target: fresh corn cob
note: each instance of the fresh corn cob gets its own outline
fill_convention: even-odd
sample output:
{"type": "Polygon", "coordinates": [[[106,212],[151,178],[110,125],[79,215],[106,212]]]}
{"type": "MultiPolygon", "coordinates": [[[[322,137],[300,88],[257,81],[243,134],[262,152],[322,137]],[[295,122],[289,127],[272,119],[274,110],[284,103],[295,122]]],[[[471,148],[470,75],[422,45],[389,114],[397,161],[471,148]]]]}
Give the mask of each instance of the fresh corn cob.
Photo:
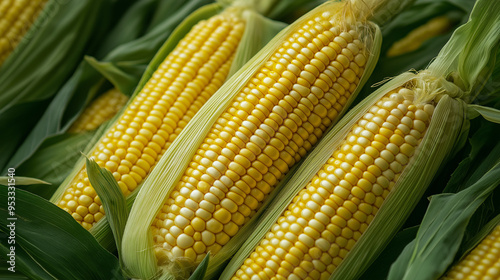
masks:
{"type": "MultiPolygon", "coordinates": [[[[135,190],[194,114],[222,84],[226,78],[245,27],[240,10],[228,8],[223,12],[209,19],[196,24],[159,66],[152,77],[132,101],[124,112],[102,139],[91,154],[98,164],[112,172],[125,197],[135,190]]],[[[105,215],[101,202],[89,182],[85,169],[83,167],[68,184],[63,184],[62,190],[53,195],[52,201],[72,215],[84,228],[89,229],[105,215]]]]}
{"type": "Polygon", "coordinates": [[[357,106],[332,129],[288,181],[257,224],[256,229],[227,266],[219,279],[357,279],[401,225],[423,194],[442,163],[447,159],[454,149],[462,144],[469,126],[466,103],[472,101],[493,68],[490,54],[496,54],[499,38],[498,32],[500,4],[479,0],[469,22],[455,33],[436,59],[428,68],[417,73],[406,72],[396,77],[364,100],[357,106]],[[486,10],[496,20],[489,22],[482,19],[486,10]],[[482,44],[480,49],[468,49],[476,41],[482,44]],[[479,64],[476,58],[479,54],[487,56],[479,64]],[[485,73],[480,79],[471,73],[485,73]]]}
{"type": "Polygon", "coordinates": [[[30,1],[26,0],[1,0],[0,5],[0,67],[5,60],[16,47],[20,41],[36,19],[48,0],[34,0],[30,1]]]}
{"type": "Polygon", "coordinates": [[[99,127],[100,125],[109,120],[124,106],[128,99],[127,97],[120,92],[115,88],[113,88],[104,93],[93,101],[83,112],[76,121],[72,125],[68,132],[78,133],[93,130],[99,127]]]}
{"type": "Polygon", "coordinates": [[[414,93],[417,89],[399,88],[389,92],[367,111],[351,129],[340,145],[307,185],[299,193],[250,256],[231,279],[253,279],[257,275],[261,280],[274,277],[293,279],[328,279],[335,269],[342,261],[373,220],[378,210],[393,188],[396,182],[408,164],[413,158],[414,152],[425,135],[434,111],[434,102],[418,102],[414,93]]]}
{"type": "Polygon", "coordinates": [[[366,50],[354,29],[341,30],[332,26],[327,14],[315,22],[310,22],[292,35],[292,40],[285,42],[271,58],[269,63],[258,71],[232,104],[217,121],[196,153],[186,171],[152,225],[152,230],[157,247],[171,249],[172,255],[168,258],[185,257],[198,262],[210,251],[215,255],[221,248],[255,212],[259,205],[293,164],[307,153],[326,129],[339,115],[358,85],[366,62],[366,50]],[[307,38],[313,25],[325,33],[315,37],[318,46],[314,46],[314,39],[307,38]],[[270,73],[274,70],[284,71],[281,75],[270,73]],[[329,39],[328,44],[321,42],[319,38],[329,39]]]}
{"type": "Polygon", "coordinates": [[[387,52],[387,56],[390,57],[398,56],[407,53],[417,50],[425,41],[443,34],[449,31],[454,23],[452,21],[447,15],[436,17],[430,20],[426,23],[413,30],[400,40],[394,43],[387,52]]]}
{"type": "Polygon", "coordinates": [[[475,248],[463,259],[459,263],[452,267],[448,273],[441,279],[446,280],[473,279],[482,280],[492,280],[500,278],[500,224],[494,228],[494,230],[482,240],[480,244],[475,248]]]}
{"type": "MultiPolygon", "coordinates": [[[[125,265],[136,277],[149,278],[165,267],[167,274],[178,263],[194,267],[209,253],[216,256],[223,248],[257,212],[266,198],[292,166],[308,152],[330,125],[338,120],[359,90],[360,85],[371,71],[379,49],[378,28],[365,20],[349,1],[327,3],[310,12],[281,33],[242,70],[240,75],[227,82],[228,86],[221,88],[219,96],[226,95],[228,89],[234,97],[221,106],[211,115],[207,116],[210,109],[202,110],[194,122],[204,123],[204,131],[191,125],[175,143],[179,143],[162,160],[161,166],[147,179],[134,204],[125,230],[122,249],[125,265]],[[179,146],[189,150],[191,157],[183,161],[187,156],[179,146]],[[161,173],[171,174],[163,180],[161,173]],[[199,135],[193,142],[192,132],[199,135]]],[[[216,105],[210,102],[204,109],[216,105]]]]}

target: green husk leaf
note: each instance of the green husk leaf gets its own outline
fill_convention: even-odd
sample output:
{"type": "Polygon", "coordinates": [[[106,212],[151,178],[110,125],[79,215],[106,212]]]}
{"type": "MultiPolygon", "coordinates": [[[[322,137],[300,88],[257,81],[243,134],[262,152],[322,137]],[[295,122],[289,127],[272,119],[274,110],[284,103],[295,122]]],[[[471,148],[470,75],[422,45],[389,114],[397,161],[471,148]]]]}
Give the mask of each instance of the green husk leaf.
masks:
{"type": "Polygon", "coordinates": [[[469,114],[472,118],[476,117],[480,115],[490,122],[494,122],[495,123],[500,124],[500,110],[490,107],[483,106],[474,104],[471,104],[468,106],[469,110],[469,114]]]}
{"type": "MultiPolygon", "coordinates": [[[[183,174],[186,167],[213,124],[229,105],[234,97],[253,75],[267,60],[287,35],[300,25],[300,18],[297,22],[284,29],[276,36],[267,45],[223,85],[193,118],[175,140],[154,169],[144,182],[131,211],[124,235],[123,247],[125,262],[131,270],[141,273],[140,277],[146,278],[154,276],[157,270],[155,256],[151,249],[153,245],[152,236],[150,232],[150,226],[158,211],[183,174]],[[162,176],[169,173],[168,177],[162,176]]],[[[369,25],[370,31],[375,38],[370,49],[374,54],[371,59],[377,59],[380,36],[377,26],[369,25]]],[[[320,7],[316,10],[332,9],[332,6],[340,5],[334,8],[341,7],[342,3],[331,2],[320,7]]],[[[371,68],[367,66],[364,74],[369,75],[371,68]]],[[[233,239],[245,240],[235,236],[233,239]]],[[[217,268],[209,269],[214,272],[217,268]]]]}
{"type": "Polygon", "coordinates": [[[207,269],[210,257],[210,253],[208,253],[193,273],[189,278],[189,280],[201,280],[205,278],[205,276],[207,269]]]}
{"type": "MultiPolygon", "coordinates": [[[[117,259],[98,244],[94,238],[66,212],[55,205],[33,194],[17,189],[15,193],[15,209],[8,209],[8,203],[0,203],[0,212],[2,216],[0,223],[0,231],[5,234],[10,234],[9,224],[15,221],[15,246],[25,251],[21,256],[29,256],[29,259],[23,259],[29,269],[21,272],[29,274],[32,269],[34,273],[39,269],[32,265],[34,261],[48,274],[57,279],[123,279],[117,259]],[[15,220],[7,220],[8,217],[17,219],[15,220]],[[16,214],[10,215],[11,210],[16,214]]],[[[8,187],[0,187],[0,201],[11,201],[8,187]]]]}
{"type": "Polygon", "coordinates": [[[113,234],[116,247],[118,251],[118,255],[121,260],[121,245],[123,233],[128,216],[128,211],[125,198],[122,193],[121,190],[111,172],[104,168],[101,168],[94,160],[86,158],[86,168],[89,180],[102,202],[103,207],[106,214],[108,223],[113,234]]]}
{"type": "Polygon", "coordinates": [[[497,186],[500,182],[500,161],[479,180],[474,184],[468,188],[456,194],[444,194],[433,196],[423,220],[416,238],[407,248],[391,268],[388,279],[435,279],[442,275],[451,262],[460,244],[467,225],[471,217],[477,209],[497,186]]]}
{"type": "Polygon", "coordinates": [[[238,46],[235,58],[229,72],[229,77],[235,73],[247,62],[280,31],[286,27],[286,24],[278,21],[271,20],[263,16],[252,10],[246,10],[244,16],[247,23],[241,42],[238,46]]]}
{"type": "MultiPolygon", "coordinates": [[[[449,39],[457,25],[463,21],[466,22],[468,13],[472,10],[475,0],[417,0],[413,5],[396,16],[382,28],[383,39],[381,50],[381,56],[377,65],[367,84],[373,85],[389,77],[393,77],[410,69],[423,69],[429,65],[449,39]],[[419,49],[399,56],[391,57],[387,57],[387,52],[393,44],[404,37],[409,33],[430,20],[436,17],[445,15],[453,25],[450,31],[444,34],[428,40],[423,43],[419,49]]],[[[356,99],[361,100],[373,92],[374,89],[370,87],[365,87],[356,99]]]]}
{"type": "Polygon", "coordinates": [[[50,183],[44,181],[36,178],[25,177],[19,176],[15,176],[13,177],[13,181],[11,177],[5,176],[0,176],[0,185],[7,186],[8,186],[10,182],[11,184],[24,186],[29,185],[41,184],[50,185],[50,183]]]}
{"type": "Polygon", "coordinates": [[[265,15],[270,18],[278,20],[284,22],[292,22],[311,10],[327,1],[325,0],[281,0],[274,4],[268,11],[265,15]]]}
{"type": "MultiPolygon", "coordinates": [[[[174,0],[164,1],[154,1],[148,0],[138,2],[121,18],[117,25],[103,41],[95,56],[107,63],[116,63],[122,65],[128,80],[116,85],[124,94],[131,95],[147,64],[171,32],[183,18],[187,14],[209,0],[195,0],[183,3],[179,8],[179,4],[173,4],[167,15],[171,13],[176,13],[174,17],[158,19],[153,23],[142,23],[139,27],[129,23],[145,21],[150,19],[151,14],[155,15],[169,9],[165,5],[172,2],[179,2],[174,0]],[[139,11],[147,11],[147,13],[138,14],[139,11]],[[161,9],[156,9],[159,5],[161,9]]],[[[102,75],[88,63],[84,60],[64,85],[57,92],[54,99],[50,101],[49,108],[41,115],[23,120],[32,122],[36,119],[36,125],[29,134],[23,142],[19,137],[13,145],[18,145],[22,143],[10,160],[7,166],[15,167],[27,160],[43,142],[47,138],[65,132],[82,112],[87,104],[97,95],[106,91],[109,87],[102,75]]],[[[12,118],[5,122],[6,129],[12,129],[8,125],[12,118]]],[[[0,115],[0,127],[3,127],[3,120],[0,115]]],[[[14,147],[0,147],[0,150],[14,148],[14,147]]],[[[12,132],[8,130],[9,135],[18,135],[12,132]]],[[[36,113],[40,109],[35,108],[32,110],[36,113]]]]}
{"type": "MultiPolygon", "coordinates": [[[[52,0],[48,2],[23,41],[9,57],[0,69],[0,130],[10,137],[3,137],[0,146],[0,174],[4,173],[8,161],[23,140],[41,116],[55,93],[68,78],[87,49],[94,50],[93,46],[89,42],[101,40],[115,16],[110,0],[101,1],[93,0],[72,1],[61,3],[61,1],[52,0]]],[[[11,163],[8,167],[15,167],[11,163]]]]}

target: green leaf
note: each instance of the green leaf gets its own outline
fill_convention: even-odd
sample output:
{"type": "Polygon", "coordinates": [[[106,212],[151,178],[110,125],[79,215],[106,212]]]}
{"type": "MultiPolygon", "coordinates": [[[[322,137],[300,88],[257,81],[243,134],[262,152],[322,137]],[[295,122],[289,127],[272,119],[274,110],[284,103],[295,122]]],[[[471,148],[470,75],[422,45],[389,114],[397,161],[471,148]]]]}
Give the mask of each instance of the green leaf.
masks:
{"type": "Polygon", "coordinates": [[[107,219],[108,222],[114,237],[116,247],[118,251],[118,255],[121,256],[121,245],[123,233],[128,216],[129,211],[128,211],[124,195],[123,195],[121,190],[111,172],[104,168],[100,168],[98,164],[93,160],[89,160],[87,157],[86,162],[86,168],[89,180],[102,202],[107,219]]]}
{"type": "Polygon", "coordinates": [[[19,176],[15,176],[13,177],[14,181],[10,181],[11,178],[6,176],[0,176],[0,185],[6,186],[10,183],[16,185],[23,185],[21,186],[40,184],[50,185],[50,183],[44,181],[39,179],[27,177],[19,176]]]}
{"type": "MultiPolygon", "coordinates": [[[[11,225],[15,222],[15,246],[25,251],[30,258],[25,260],[27,264],[37,263],[47,273],[58,279],[123,279],[117,259],[98,244],[91,234],[75,221],[70,215],[60,208],[44,199],[19,189],[15,191],[15,196],[5,187],[0,187],[0,201],[5,202],[0,204],[1,219],[0,224],[0,231],[4,234],[10,235],[11,225]],[[8,209],[7,201],[14,201],[8,197],[15,197],[15,205],[15,209],[8,209]],[[16,215],[8,215],[11,210],[16,215]],[[8,217],[17,219],[15,220],[7,220],[8,217]]],[[[34,272],[39,268],[29,266],[34,272]]]]}
{"type": "Polygon", "coordinates": [[[391,269],[388,279],[408,280],[413,279],[435,279],[443,274],[452,261],[455,254],[460,244],[467,225],[471,217],[477,209],[494,189],[500,184],[500,161],[495,166],[473,185],[466,189],[456,194],[444,194],[433,196],[423,220],[416,238],[414,242],[410,243],[394,264],[391,269]]]}
{"type": "Polygon", "coordinates": [[[203,280],[208,267],[210,256],[210,252],[209,252],[198,266],[193,273],[189,278],[189,280],[203,280]]]}

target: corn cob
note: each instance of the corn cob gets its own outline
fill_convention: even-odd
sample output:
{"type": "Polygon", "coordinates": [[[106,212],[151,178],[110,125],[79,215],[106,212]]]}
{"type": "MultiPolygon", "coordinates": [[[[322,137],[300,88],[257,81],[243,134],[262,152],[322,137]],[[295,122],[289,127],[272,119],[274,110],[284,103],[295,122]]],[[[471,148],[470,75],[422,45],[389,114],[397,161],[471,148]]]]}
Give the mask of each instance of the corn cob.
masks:
{"type": "Polygon", "coordinates": [[[95,129],[105,122],[109,120],[124,106],[128,99],[127,97],[120,92],[115,88],[113,88],[104,93],[93,101],[84,111],[74,123],[68,131],[68,132],[77,133],[94,130],[95,129]]]}
{"type": "Polygon", "coordinates": [[[341,31],[330,24],[327,13],[322,19],[304,26],[270,58],[270,62],[256,73],[251,81],[240,93],[233,104],[217,121],[192,160],[182,178],[153,223],[152,228],[156,247],[170,249],[172,254],[169,258],[186,257],[199,263],[208,251],[216,254],[221,248],[255,212],[259,205],[293,164],[306,154],[341,111],[358,84],[366,62],[366,51],[354,29],[341,31]],[[313,40],[306,38],[313,24],[323,31],[325,36],[316,36],[318,46],[314,46],[313,40]],[[285,70],[280,74],[271,75],[273,70],[285,70]],[[328,45],[318,39],[327,39],[330,34],[328,45]],[[343,49],[336,41],[343,43],[343,49]]]}
{"type": "Polygon", "coordinates": [[[387,52],[387,56],[390,57],[398,56],[407,53],[417,50],[425,41],[443,34],[449,31],[453,24],[452,20],[446,16],[441,16],[433,18],[426,23],[420,26],[413,30],[406,36],[401,39],[393,44],[387,52]]]}
{"type": "MultiPolygon", "coordinates": [[[[105,135],[91,155],[101,167],[105,167],[112,172],[125,197],[135,190],[191,118],[198,110],[222,84],[227,77],[235,52],[246,24],[238,11],[229,9],[209,19],[200,22],[180,41],[175,49],[171,52],[113,126],[105,135]]],[[[89,182],[85,169],[83,167],[69,184],[65,186],[64,193],[56,193],[52,199],[55,203],[73,216],[84,228],[89,229],[105,215],[101,202],[89,182]]]]}
{"type": "Polygon", "coordinates": [[[393,188],[396,182],[410,161],[422,138],[425,134],[434,110],[434,103],[416,101],[414,90],[400,88],[388,93],[369,109],[351,129],[340,145],[308,184],[302,189],[258,246],[237,272],[232,279],[269,279],[273,277],[293,279],[328,279],[370,224],[378,210],[393,188]]]}
{"type": "Polygon", "coordinates": [[[487,58],[478,63],[476,56],[496,54],[498,42],[499,4],[478,0],[468,23],[457,30],[436,59],[428,68],[417,73],[406,72],[396,77],[365,99],[333,128],[285,185],[281,193],[271,202],[271,206],[261,218],[256,229],[227,266],[219,279],[358,279],[363,271],[374,259],[409,215],[442,163],[447,159],[454,149],[462,144],[469,126],[465,101],[471,102],[486,78],[469,73],[488,73],[493,67],[493,63],[487,58]],[[485,40],[480,49],[469,49],[472,42],[485,40]],[[486,12],[492,16],[496,21],[483,21],[486,12]]]}
{"type": "Polygon", "coordinates": [[[16,47],[20,41],[36,19],[43,8],[47,0],[35,0],[31,1],[23,0],[4,0],[0,2],[0,65],[2,65],[5,60],[16,47]]]}
{"type": "MultiPolygon", "coordinates": [[[[308,152],[332,123],[338,120],[357,92],[366,70],[370,73],[373,60],[367,53],[377,54],[379,46],[370,39],[376,39],[378,27],[355,19],[353,8],[348,1],[326,3],[300,19],[277,37],[246,66],[247,71],[236,78],[242,81],[236,86],[229,80],[229,87],[235,97],[220,112],[213,115],[212,127],[207,127],[205,136],[192,145],[193,156],[184,167],[177,168],[170,178],[179,177],[178,181],[166,182],[169,194],[158,199],[158,204],[150,202],[150,198],[158,198],[156,179],[164,167],[146,181],[146,189],[141,189],[135,202],[124,233],[123,254],[126,265],[138,277],[147,278],[154,274],[157,266],[168,266],[177,262],[186,262],[190,265],[197,265],[209,252],[215,256],[256,213],[266,198],[292,166],[308,152]],[[147,249],[128,248],[137,236],[149,244],[147,249]],[[149,230],[130,226],[139,218],[145,225],[150,217],[149,230]],[[146,254],[141,263],[148,262],[149,268],[137,267],[136,254],[146,254]],[[148,211],[154,215],[145,219],[143,214],[148,211]]],[[[169,159],[174,162],[177,151],[170,150],[169,159]]],[[[209,119],[196,120],[205,124],[209,119]]],[[[191,127],[185,135],[195,129],[191,127]]]]}
{"type": "Polygon", "coordinates": [[[443,279],[444,280],[472,279],[483,280],[492,280],[500,278],[500,224],[487,236],[483,240],[479,245],[475,248],[462,260],[457,265],[453,266],[443,279]]]}

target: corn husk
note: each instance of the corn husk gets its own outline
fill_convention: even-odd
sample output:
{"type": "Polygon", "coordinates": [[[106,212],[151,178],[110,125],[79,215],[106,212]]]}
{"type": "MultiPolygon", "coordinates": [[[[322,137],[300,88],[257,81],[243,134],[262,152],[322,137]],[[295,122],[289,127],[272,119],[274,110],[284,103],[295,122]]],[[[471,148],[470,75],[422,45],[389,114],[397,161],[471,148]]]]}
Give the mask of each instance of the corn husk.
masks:
{"type": "Polygon", "coordinates": [[[376,217],[346,257],[333,273],[329,279],[357,279],[377,256],[402,225],[443,163],[464,143],[469,129],[468,108],[466,101],[470,101],[476,96],[493,69],[494,57],[498,43],[498,34],[492,35],[499,30],[497,22],[491,18],[497,18],[500,7],[498,3],[488,5],[487,1],[480,0],[472,14],[470,22],[458,29],[436,59],[427,69],[420,72],[406,72],[392,79],[362,101],[345,116],[323,139],[307,158],[274,201],[270,209],[262,216],[256,230],[233,258],[220,278],[229,279],[236,271],[287,207],[295,195],[307,184],[323,165],[347,134],[352,126],[377,101],[388,92],[401,86],[422,88],[421,100],[434,100],[437,104],[429,127],[413,158],[403,172],[389,195],[377,213],[376,217]],[[485,16],[486,9],[491,13],[491,17],[485,16]]]}
{"type": "MultiPolygon", "coordinates": [[[[260,67],[273,53],[281,41],[297,28],[306,15],[279,33],[272,41],[221,87],[196,115],[176,139],[147,179],[139,192],[130,214],[125,231],[122,248],[123,256],[128,267],[136,273],[135,277],[146,278],[156,277],[161,269],[166,280],[176,276],[174,269],[167,266],[158,268],[152,246],[153,242],[150,227],[154,218],[183,174],[185,169],[196,150],[203,140],[211,127],[224,110],[230,105],[232,99],[260,67]]],[[[211,256],[206,278],[218,277],[219,271],[229,259],[233,253],[246,239],[258,216],[264,211],[265,207],[262,207],[252,220],[231,239],[215,256],[211,256]]],[[[365,14],[360,16],[361,29],[365,32],[366,43],[371,54],[359,86],[353,96],[355,96],[372,71],[377,58],[380,44],[380,32],[378,26],[363,20],[369,15],[365,14]]],[[[326,10],[333,11],[342,11],[346,4],[346,0],[342,2],[330,2],[318,7],[310,13],[326,10]]],[[[269,203],[272,196],[276,195],[282,187],[278,186],[265,203],[269,203]]],[[[180,260],[179,263],[170,263],[174,267],[184,267],[180,260]]],[[[285,177],[283,183],[287,181],[290,177],[285,177]]],[[[342,113],[347,110],[347,106],[342,113]]]]}

